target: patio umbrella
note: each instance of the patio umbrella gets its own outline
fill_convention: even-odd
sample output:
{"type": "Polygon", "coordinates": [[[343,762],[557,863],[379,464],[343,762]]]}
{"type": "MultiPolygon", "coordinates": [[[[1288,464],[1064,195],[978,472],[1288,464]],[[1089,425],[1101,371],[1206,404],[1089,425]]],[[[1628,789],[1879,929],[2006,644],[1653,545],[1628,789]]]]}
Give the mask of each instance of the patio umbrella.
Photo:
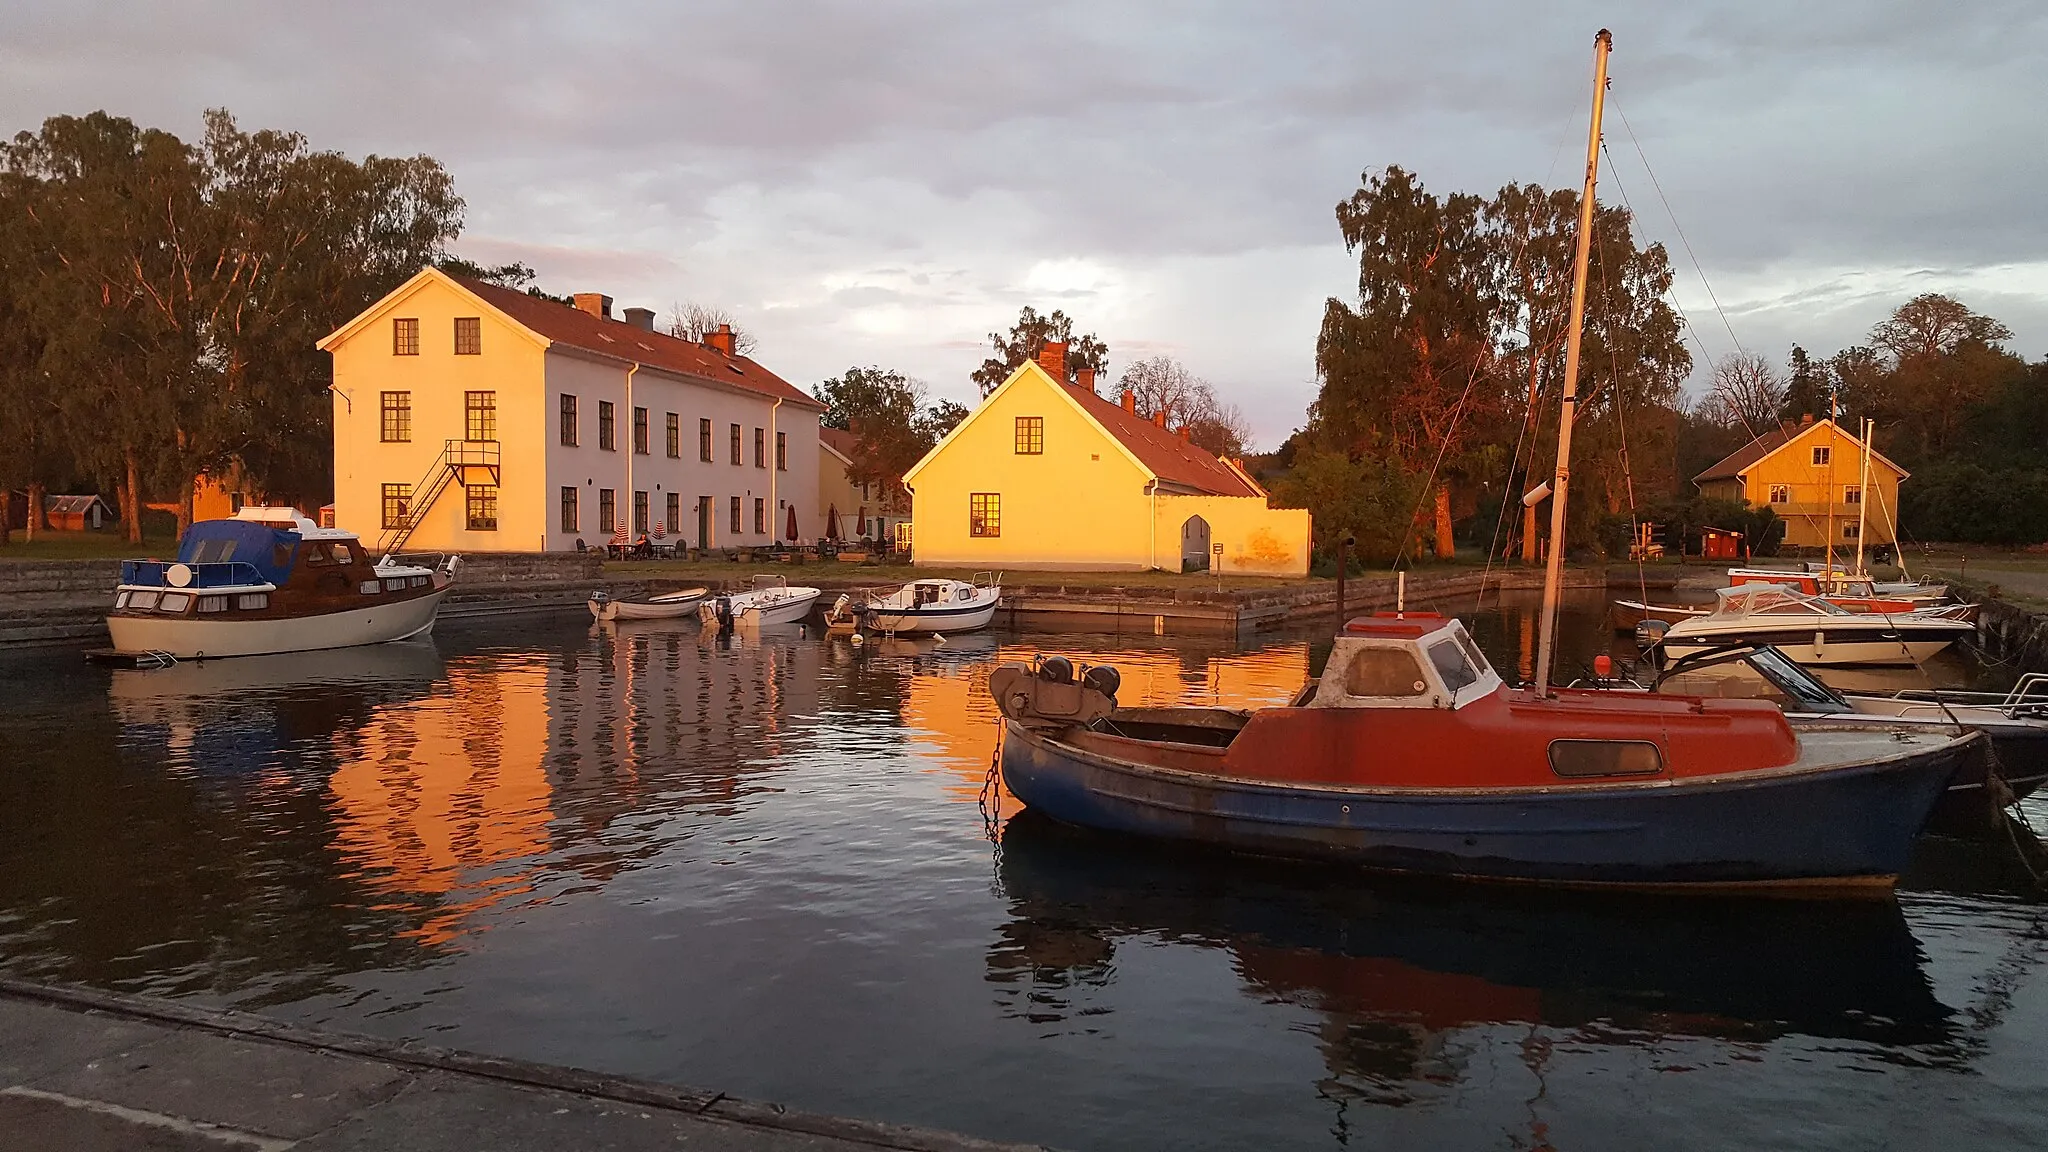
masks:
{"type": "Polygon", "coordinates": [[[828,506],[828,516],[826,524],[826,539],[834,541],[839,541],[840,537],[839,519],[835,504],[828,506]]]}
{"type": "Polygon", "coordinates": [[[860,506],[856,532],[857,536],[865,537],[869,532],[867,511],[865,506],[860,506]]]}
{"type": "Polygon", "coordinates": [[[787,516],[786,539],[792,542],[800,540],[800,536],[797,511],[793,503],[787,506],[787,516]]]}

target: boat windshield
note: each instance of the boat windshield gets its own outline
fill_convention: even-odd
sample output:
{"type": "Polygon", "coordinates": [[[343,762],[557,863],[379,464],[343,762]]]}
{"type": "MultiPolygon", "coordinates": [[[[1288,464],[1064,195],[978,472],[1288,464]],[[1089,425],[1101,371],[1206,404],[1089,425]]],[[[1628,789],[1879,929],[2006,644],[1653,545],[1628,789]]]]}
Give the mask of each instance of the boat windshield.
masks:
{"type": "Polygon", "coordinates": [[[1834,691],[1775,648],[1765,646],[1750,653],[1746,661],[1777,689],[1783,693],[1801,710],[1832,712],[1847,710],[1847,706],[1834,691]]]}
{"type": "Polygon", "coordinates": [[[1453,640],[1447,639],[1430,644],[1427,648],[1429,658],[1443,679],[1446,688],[1454,694],[1479,680],[1480,673],[1467,656],[1463,648],[1453,640]]]}

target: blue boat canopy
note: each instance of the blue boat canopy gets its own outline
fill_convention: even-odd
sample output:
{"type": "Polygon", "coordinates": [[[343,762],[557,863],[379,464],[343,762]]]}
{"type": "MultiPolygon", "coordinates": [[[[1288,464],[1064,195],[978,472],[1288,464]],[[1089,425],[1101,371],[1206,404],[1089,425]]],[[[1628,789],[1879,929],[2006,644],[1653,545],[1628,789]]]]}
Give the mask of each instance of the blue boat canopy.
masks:
{"type": "Polygon", "coordinates": [[[277,529],[263,523],[236,519],[198,521],[189,528],[180,545],[178,561],[191,565],[235,562],[252,566],[266,582],[281,586],[288,580],[301,537],[298,532],[277,529]]]}

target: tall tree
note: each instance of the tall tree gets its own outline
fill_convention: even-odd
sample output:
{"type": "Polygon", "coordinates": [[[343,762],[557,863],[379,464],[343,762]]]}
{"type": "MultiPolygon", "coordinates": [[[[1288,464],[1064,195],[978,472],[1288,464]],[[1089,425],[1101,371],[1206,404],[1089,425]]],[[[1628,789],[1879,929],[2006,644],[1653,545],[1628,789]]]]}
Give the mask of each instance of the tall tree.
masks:
{"type": "Polygon", "coordinates": [[[886,494],[900,493],[902,476],[966,415],[966,409],[946,399],[927,406],[925,384],[898,371],[871,366],[852,368],[815,386],[814,395],[828,407],[820,423],[854,433],[855,449],[848,477],[857,483],[879,485],[886,494]]]}
{"type": "Polygon", "coordinates": [[[1750,438],[1754,438],[1775,427],[1786,402],[1786,391],[1768,360],[1758,353],[1729,353],[1714,363],[1708,396],[1728,422],[1739,424],[1750,438]]]}
{"type": "Polygon", "coordinates": [[[1093,334],[1073,335],[1074,322],[1059,309],[1043,316],[1028,304],[1021,310],[1018,322],[1007,333],[991,332],[989,338],[995,355],[985,360],[972,376],[982,396],[990,395],[1021,364],[1037,358],[1047,343],[1061,342],[1067,346],[1064,361],[1067,378],[1064,383],[1075,383],[1082,368],[1093,369],[1099,376],[1108,370],[1108,347],[1093,334]]]}
{"type": "Polygon", "coordinates": [[[733,315],[725,309],[695,302],[673,304],[665,328],[669,335],[695,342],[703,342],[722,327],[730,326],[734,339],[734,351],[737,356],[749,356],[758,346],[758,340],[749,330],[735,322],[733,315]]]}
{"type": "Polygon", "coordinates": [[[1788,359],[1788,374],[1783,402],[1776,419],[1796,422],[1803,416],[1817,416],[1826,410],[1831,383],[1831,375],[1828,363],[1815,360],[1801,345],[1793,344],[1788,359]]]}
{"type": "Polygon", "coordinates": [[[1197,376],[1171,357],[1161,355],[1138,360],[1124,370],[1119,382],[1122,389],[1132,394],[1135,411],[1148,417],[1163,414],[1171,426],[1188,428],[1192,442],[1219,456],[1239,457],[1247,451],[1251,434],[1248,422],[1239,408],[1221,400],[1209,382],[1197,376]]]}

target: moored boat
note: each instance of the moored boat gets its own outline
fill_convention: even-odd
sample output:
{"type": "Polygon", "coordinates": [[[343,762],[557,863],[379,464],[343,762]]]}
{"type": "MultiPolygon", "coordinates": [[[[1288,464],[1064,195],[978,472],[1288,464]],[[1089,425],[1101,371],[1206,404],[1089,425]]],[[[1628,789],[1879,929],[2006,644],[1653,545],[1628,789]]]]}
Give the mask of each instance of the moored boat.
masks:
{"type": "Polygon", "coordinates": [[[791,587],[781,575],[766,574],[754,576],[747,590],[708,597],[701,601],[699,609],[705,620],[722,628],[771,626],[798,623],[808,616],[822,592],[815,587],[791,587]]]}
{"type": "Polygon", "coordinates": [[[196,522],[185,532],[176,561],[125,560],[108,627],[116,652],[163,653],[181,659],[258,655],[339,648],[401,640],[429,633],[459,563],[452,555],[427,566],[372,559],[353,533],[318,526],[294,508],[245,507],[231,519],[196,522]]]}
{"type": "Polygon", "coordinates": [[[990,625],[1001,599],[1000,573],[986,572],[977,574],[973,582],[938,578],[913,581],[886,595],[850,594],[840,597],[828,612],[828,620],[887,634],[948,634],[980,630],[990,625]]]}
{"type": "Polygon", "coordinates": [[[1713,612],[1674,623],[1662,638],[1665,651],[1674,658],[1733,643],[1770,644],[1801,665],[1817,666],[1885,666],[1918,665],[1976,629],[1967,604],[1908,612],[1851,612],[1819,597],[1809,596],[1782,585],[1758,583],[1720,589],[1713,612]]]}
{"type": "Polygon", "coordinates": [[[595,619],[600,621],[670,619],[696,615],[709,590],[703,587],[695,587],[635,600],[615,599],[602,590],[592,593],[587,606],[595,619]]]}
{"type": "Polygon", "coordinates": [[[1507,689],[1456,620],[1411,613],[1351,621],[1337,638],[1327,669],[1291,706],[1246,713],[1223,709],[1118,709],[1112,696],[1116,677],[1092,668],[1077,679],[1061,660],[998,669],[989,685],[1007,719],[1000,766],[1008,790],[1026,805],[1065,822],[1119,832],[1208,842],[1253,853],[1330,858],[1378,869],[1469,878],[1593,886],[1847,888],[1890,885],[1948,780],[1983,740],[1980,735],[1865,727],[1798,730],[1769,702],[1564,689],[1507,689]]]}

